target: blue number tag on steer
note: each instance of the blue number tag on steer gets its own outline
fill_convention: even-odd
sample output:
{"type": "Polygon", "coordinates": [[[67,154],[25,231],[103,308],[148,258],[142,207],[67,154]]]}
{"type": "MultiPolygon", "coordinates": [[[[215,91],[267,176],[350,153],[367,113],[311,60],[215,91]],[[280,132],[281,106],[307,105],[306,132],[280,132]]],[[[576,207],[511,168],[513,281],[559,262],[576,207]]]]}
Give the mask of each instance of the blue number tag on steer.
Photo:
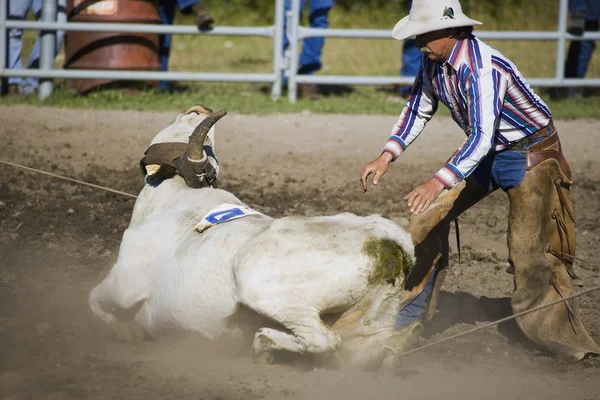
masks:
{"type": "Polygon", "coordinates": [[[202,232],[214,225],[251,215],[257,215],[255,214],[264,215],[259,212],[248,207],[240,205],[228,204],[223,204],[211,210],[207,215],[202,218],[201,222],[197,224],[193,229],[199,232],[202,232]]]}
{"type": "Polygon", "coordinates": [[[245,213],[238,207],[234,208],[228,209],[227,210],[219,211],[208,214],[205,218],[208,221],[213,224],[217,224],[220,223],[225,222],[237,216],[243,215],[245,213]]]}

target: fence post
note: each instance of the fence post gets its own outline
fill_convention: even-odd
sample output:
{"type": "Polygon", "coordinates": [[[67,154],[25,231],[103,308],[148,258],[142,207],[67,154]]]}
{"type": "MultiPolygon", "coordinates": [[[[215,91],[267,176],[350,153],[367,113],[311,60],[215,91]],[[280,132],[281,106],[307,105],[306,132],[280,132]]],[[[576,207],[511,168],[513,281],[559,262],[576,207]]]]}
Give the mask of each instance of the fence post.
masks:
{"type": "Polygon", "coordinates": [[[284,14],[284,0],[276,0],[275,9],[274,38],[273,69],[274,75],[275,73],[271,96],[273,101],[278,100],[281,94],[282,78],[282,73],[284,68],[283,61],[283,28],[285,15],[284,14]]]}
{"type": "Polygon", "coordinates": [[[298,32],[300,21],[300,0],[291,0],[291,9],[287,15],[287,34],[289,43],[290,59],[288,67],[288,99],[290,103],[295,103],[297,98],[297,86],[296,77],[298,68],[299,48],[298,32]]]}
{"type": "Polygon", "coordinates": [[[560,87],[564,82],[565,63],[566,43],[566,33],[568,13],[568,0],[559,0],[558,32],[559,38],[557,43],[556,60],[556,76],[555,76],[558,81],[560,87]]]}
{"type": "MultiPolygon", "coordinates": [[[[7,19],[8,5],[8,0],[0,0],[0,71],[4,71],[7,67],[8,53],[8,39],[7,30],[5,24],[7,19]]],[[[8,78],[4,77],[0,77],[0,94],[4,93],[5,90],[7,90],[7,84],[8,78]]]]}
{"type": "MultiPolygon", "coordinates": [[[[56,39],[56,30],[43,30],[40,34],[41,38],[40,55],[40,70],[52,70],[54,66],[56,39]]],[[[43,0],[42,15],[42,22],[56,22],[57,12],[57,0],[43,0]]],[[[53,87],[53,83],[51,79],[40,79],[40,84],[38,90],[38,99],[43,100],[52,94],[53,87]]]]}

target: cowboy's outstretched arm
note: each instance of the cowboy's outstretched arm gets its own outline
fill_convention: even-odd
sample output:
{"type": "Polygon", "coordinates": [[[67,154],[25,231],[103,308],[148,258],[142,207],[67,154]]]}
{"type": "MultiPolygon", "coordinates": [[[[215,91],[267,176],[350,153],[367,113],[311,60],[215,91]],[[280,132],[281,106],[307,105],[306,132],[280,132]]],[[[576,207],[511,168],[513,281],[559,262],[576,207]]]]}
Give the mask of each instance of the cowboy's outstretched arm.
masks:
{"type": "Polygon", "coordinates": [[[362,171],[360,184],[363,192],[367,192],[367,178],[370,174],[374,173],[373,185],[377,185],[380,179],[386,172],[390,163],[396,159],[406,148],[423,130],[426,124],[436,112],[438,104],[438,100],[434,92],[430,81],[426,74],[422,65],[413,85],[413,89],[408,102],[401,113],[397,123],[393,126],[391,136],[379,157],[366,165],[362,171]]]}

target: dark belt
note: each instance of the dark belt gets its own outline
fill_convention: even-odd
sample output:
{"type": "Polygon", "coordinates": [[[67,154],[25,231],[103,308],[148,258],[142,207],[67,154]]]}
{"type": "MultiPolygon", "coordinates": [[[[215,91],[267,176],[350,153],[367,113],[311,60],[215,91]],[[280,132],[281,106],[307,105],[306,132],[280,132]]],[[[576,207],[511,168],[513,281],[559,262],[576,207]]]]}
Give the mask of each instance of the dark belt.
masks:
{"type": "Polygon", "coordinates": [[[537,139],[545,137],[557,132],[551,119],[548,124],[544,127],[532,134],[520,140],[513,144],[514,145],[509,146],[510,150],[515,150],[517,151],[522,150],[530,144],[537,139]]]}
{"type": "Polygon", "coordinates": [[[551,119],[547,126],[527,137],[519,141],[509,148],[512,150],[522,151],[526,149],[526,157],[527,172],[535,167],[546,160],[555,159],[565,178],[571,181],[571,172],[563,153],[561,144],[556,130],[551,119]],[[531,144],[535,139],[541,139],[537,143],[531,144]]]}

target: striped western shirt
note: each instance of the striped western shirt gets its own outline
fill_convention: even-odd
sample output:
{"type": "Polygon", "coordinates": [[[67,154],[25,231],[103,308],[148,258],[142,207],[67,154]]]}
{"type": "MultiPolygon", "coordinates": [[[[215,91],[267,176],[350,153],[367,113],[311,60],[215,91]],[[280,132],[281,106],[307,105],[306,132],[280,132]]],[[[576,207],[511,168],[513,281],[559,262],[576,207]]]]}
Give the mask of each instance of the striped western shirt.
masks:
{"type": "Polygon", "coordinates": [[[499,52],[472,35],[469,39],[459,40],[444,65],[434,62],[424,56],[408,102],[392,130],[392,135],[382,151],[392,154],[394,160],[415,140],[436,111],[440,100],[448,107],[454,120],[466,133],[467,138],[445,165],[433,176],[448,189],[467,177],[490,151],[499,151],[546,126],[552,117],[547,106],[533,91],[513,63],[499,52]]]}

